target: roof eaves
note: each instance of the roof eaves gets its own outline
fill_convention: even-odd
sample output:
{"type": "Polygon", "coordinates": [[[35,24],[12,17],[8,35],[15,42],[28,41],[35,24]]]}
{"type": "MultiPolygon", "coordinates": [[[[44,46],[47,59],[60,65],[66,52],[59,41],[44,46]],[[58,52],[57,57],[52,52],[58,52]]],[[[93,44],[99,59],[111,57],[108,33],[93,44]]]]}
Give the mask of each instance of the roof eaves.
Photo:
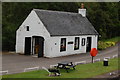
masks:
{"type": "Polygon", "coordinates": [[[98,34],[81,34],[77,35],[50,35],[51,37],[60,36],[77,36],[88,35],[100,35],[98,34]]]}

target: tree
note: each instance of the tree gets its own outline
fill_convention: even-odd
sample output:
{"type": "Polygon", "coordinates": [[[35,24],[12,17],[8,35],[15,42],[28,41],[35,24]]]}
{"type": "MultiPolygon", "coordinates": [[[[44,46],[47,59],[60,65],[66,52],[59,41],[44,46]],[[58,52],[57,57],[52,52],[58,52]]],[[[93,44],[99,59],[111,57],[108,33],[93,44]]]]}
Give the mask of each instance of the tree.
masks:
{"type": "MultiPolygon", "coordinates": [[[[42,2],[38,3],[34,2],[20,2],[22,3],[16,2],[8,2],[10,3],[4,2],[6,3],[2,3],[2,44],[2,49],[5,50],[15,50],[16,35],[16,31],[28,15],[31,11],[33,9],[40,9],[60,11],[74,12],[78,13],[78,8],[81,8],[81,2],[42,2]]],[[[110,3],[112,2],[107,3],[103,2],[97,3],[89,2],[85,3],[84,1],[84,5],[87,10],[87,17],[102,37],[100,38],[103,39],[110,38],[116,36],[120,36],[119,31],[120,33],[120,5],[119,7],[120,3],[114,2],[110,3]]]]}

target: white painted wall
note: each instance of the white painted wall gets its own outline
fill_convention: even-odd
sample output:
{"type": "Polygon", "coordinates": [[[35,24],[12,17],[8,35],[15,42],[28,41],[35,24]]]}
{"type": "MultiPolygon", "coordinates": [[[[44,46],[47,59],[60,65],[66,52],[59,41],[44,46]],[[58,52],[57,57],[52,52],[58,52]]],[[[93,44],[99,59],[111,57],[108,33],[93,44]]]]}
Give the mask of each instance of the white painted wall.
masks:
{"type": "Polygon", "coordinates": [[[99,36],[91,35],[86,35],[84,36],[71,36],[57,37],[52,37],[50,38],[48,43],[50,48],[49,47],[49,51],[47,55],[45,56],[48,57],[55,57],[69,55],[73,54],[86,53],[86,47],[87,37],[92,37],[92,43],[91,48],[97,48],[97,37],[99,36]],[[69,44],[67,43],[72,41],[73,42],[75,41],[75,37],[80,37],[80,41],[79,50],[74,50],[74,43],[73,44],[69,44]],[[60,52],[60,46],[61,38],[66,38],[66,51],[60,52]],[[85,46],[81,46],[82,37],[83,38],[85,38],[85,46]]]}
{"type": "Polygon", "coordinates": [[[96,48],[97,50],[98,42],[98,35],[94,35],[93,37],[92,35],[92,46],[91,44],[92,47],[90,48],[96,48]]]}
{"type": "MultiPolygon", "coordinates": [[[[16,33],[16,53],[24,53],[25,39],[25,37],[40,36],[44,37],[45,40],[47,40],[50,36],[49,32],[48,32],[41,21],[38,17],[36,13],[35,13],[33,9],[31,12],[22,24],[19,28],[16,33]],[[29,31],[26,31],[26,26],[29,26],[29,31]]],[[[47,47],[47,42],[45,41],[44,47],[45,45],[44,50],[45,48],[44,52],[46,53],[47,49],[46,51],[47,47]]]]}

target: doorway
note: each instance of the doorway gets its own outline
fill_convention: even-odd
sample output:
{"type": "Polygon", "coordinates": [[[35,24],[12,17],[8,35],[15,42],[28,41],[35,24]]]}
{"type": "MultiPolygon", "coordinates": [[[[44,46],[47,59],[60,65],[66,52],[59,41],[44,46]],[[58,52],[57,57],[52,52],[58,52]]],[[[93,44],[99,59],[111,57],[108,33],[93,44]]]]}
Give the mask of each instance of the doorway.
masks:
{"type": "Polygon", "coordinates": [[[24,54],[27,55],[31,55],[31,37],[25,37],[25,49],[24,54]]]}
{"type": "Polygon", "coordinates": [[[86,48],[86,52],[90,52],[91,49],[91,45],[92,41],[91,43],[92,39],[91,37],[87,37],[87,41],[86,48]]]}
{"type": "Polygon", "coordinates": [[[32,54],[38,55],[38,59],[39,57],[43,57],[45,55],[43,54],[44,48],[44,38],[39,36],[34,36],[32,37],[33,39],[33,43],[32,41],[33,48],[32,52],[34,53],[32,54]]]}

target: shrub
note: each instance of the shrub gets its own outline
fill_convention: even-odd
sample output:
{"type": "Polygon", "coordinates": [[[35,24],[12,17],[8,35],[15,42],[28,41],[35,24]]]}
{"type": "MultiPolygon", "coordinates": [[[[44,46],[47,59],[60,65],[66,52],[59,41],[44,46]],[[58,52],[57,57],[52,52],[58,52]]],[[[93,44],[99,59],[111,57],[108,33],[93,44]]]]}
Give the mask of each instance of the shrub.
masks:
{"type": "Polygon", "coordinates": [[[115,45],[115,42],[109,42],[111,41],[108,42],[98,41],[98,49],[101,50],[102,50],[115,45]]]}
{"type": "Polygon", "coordinates": [[[105,42],[106,46],[109,47],[116,45],[115,44],[115,42],[105,42]]]}
{"type": "Polygon", "coordinates": [[[98,41],[98,49],[101,50],[105,49],[105,43],[101,41],[98,41]]]}

